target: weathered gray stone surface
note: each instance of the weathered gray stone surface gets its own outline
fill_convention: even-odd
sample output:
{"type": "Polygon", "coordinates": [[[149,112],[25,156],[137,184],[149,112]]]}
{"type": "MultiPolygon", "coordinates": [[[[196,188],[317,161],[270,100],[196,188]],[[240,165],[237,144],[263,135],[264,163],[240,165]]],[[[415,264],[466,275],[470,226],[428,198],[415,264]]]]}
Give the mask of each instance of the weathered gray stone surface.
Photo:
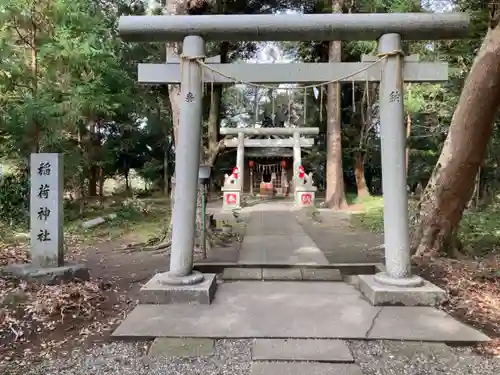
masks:
{"type": "Polygon", "coordinates": [[[418,341],[450,341],[465,342],[484,341],[488,339],[485,335],[455,320],[443,312],[430,307],[374,307],[353,287],[344,283],[318,282],[277,282],[242,281],[220,284],[217,296],[211,305],[191,304],[149,305],[138,305],[112,335],[116,337],[128,338],[161,337],[248,338],[313,338],[388,339],[418,341]]]}
{"type": "Polygon", "coordinates": [[[141,288],[140,303],[145,304],[160,304],[183,303],[189,303],[210,304],[215,294],[217,286],[215,274],[204,274],[204,281],[198,284],[190,285],[168,285],[161,283],[161,282],[164,277],[162,273],[157,274],[141,288]]]}
{"type": "Polygon", "coordinates": [[[489,341],[488,337],[482,333],[456,320],[443,311],[434,308],[417,306],[413,307],[387,307],[380,308],[380,312],[374,322],[374,324],[367,337],[373,339],[405,340],[412,341],[461,342],[478,342],[489,341]]]}
{"type": "Polygon", "coordinates": [[[63,213],[63,195],[64,189],[63,178],[64,174],[63,167],[63,158],[62,154],[54,153],[32,153],[30,161],[31,170],[30,183],[30,234],[31,241],[30,245],[31,261],[35,266],[51,268],[59,267],[64,265],[63,213]]]}
{"type": "Polygon", "coordinates": [[[279,280],[283,281],[292,280],[302,280],[302,276],[300,268],[263,268],[263,280],[279,280]]]}
{"type": "Polygon", "coordinates": [[[64,282],[77,281],[77,280],[86,281],[90,278],[89,272],[86,266],[82,264],[73,264],[69,263],[60,267],[50,267],[42,268],[31,264],[12,264],[0,269],[0,274],[4,274],[13,277],[25,280],[38,282],[43,284],[54,285],[64,282]]]}
{"type": "Polygon", "coordinates": [[[374,279],[374,275],[359,275],[358,277],[360,290],[374,306],[380,306],[382,305],[391,306],[389,305],[398,306],[402,305],[407,306],[436,306],[441,304],[446,298],[446,294],[444,290],[427,281],[421,287],[399,287],[380,284],[374,279]]]}
{"type": "Polygon", "coordinates": [[[239,281],[219,284],[217,295],[211,305],[139,305],[131,312],[122,324],[114,333],[114,337],[201,337],[254,338],[258,337],[291,338],[331,338],[364,337],[379,309],[360,298],[359,292],[349,285],[342,283],[318,282],[310,283],[290,281],[282,282],[239,281]]]}
{"type": "Polygon", "coordinates": [[[84,222],[81,224],[82,228],[87,229],[97,226],[106,222],[106,219],[102,217],[98,217],[84,222]]]}
{"type": "Polygon", "coordinates": [[[303,280],[308,281],[308,280],[313,281],[342,281],[342,277],[341,272],[337,269],[322,269],[306,268],[302,268],[301,271],[303,280]]]}
{"type": "Polygon", "coordinates": [[[252,359],[255,361],[302,361],[325,362],[354,362],[353,357],[345,341],[339,340],[309,339],[256,339],[252,348],[252,359]]]}
{"type": "Polygon", "coordinates": [[[268,268],[262,268],[230,267],[223,270],[223,280],[275,280],[288,281],[293,280],[316,281],[342,281],[342,277],[341,272],[337,269],[304,268],[300,267],[268,268]]]}
{"type": "Polygon", "coordinates": [[[352,364],[343,364],[304,362],[300,363],[294,362],[272,362],[268,363],[254,362],[252,365],[250,374],[253,375],[363,375],[359,366],[352,364]]]}
{"type": "Polygon", "coordinates": [[[214,341],[210,339],[196,338],[171,338],[161,337],[154,340],[148,351],[148,356],[153,357],[203,357],[212,355],[214,352],[214,341]]]}
{"type": "Polygon", "coordinates": [[[239,263],[254,264],[328,264],[327,259],[311,238],[306,234],[294,216],[290,211],[290,206],[288,202],[277,202],[279,203],[258,204],[248,208],[250,215],[246,233],[241,246],[240,253],[239,263]]]}
{"type": "Polygon", "coordinates": [[[225,268],[222,275],[223,279],[228,280],[262,280],[262,268],[225,268]]]}

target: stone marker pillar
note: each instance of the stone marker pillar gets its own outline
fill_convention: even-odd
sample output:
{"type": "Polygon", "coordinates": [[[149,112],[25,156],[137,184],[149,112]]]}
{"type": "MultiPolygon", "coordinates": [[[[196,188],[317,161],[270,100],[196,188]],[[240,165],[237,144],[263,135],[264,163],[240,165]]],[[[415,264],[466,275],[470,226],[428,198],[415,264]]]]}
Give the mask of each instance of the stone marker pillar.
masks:
{"type": "Polygon", "coordinates": [[[244,144],[245,136],[241,131],[238,135],[237,157],[237,160],[236,165],[239,171],[239,175],[238,177],[241,190],[242,194],[243,193],[244,187],[244,173],[245,169],[244,156],[245,149],[244,144]]]}
{"type": "Polygon", "coordinates": [[[397,54],[401,49],[401,37],[397,34],[384,34],[379,40],[379,54],[389,54],[383,66],[379,95],[380,111],[380,124],[382,175],[382,182],[384,202],[384,232],[386,272],[375,275],[375,280],[381,283],[400,286],[419,286],[423,283],[421,277],[411,277],[411,269],[409,243],[409,231],[408,202],[406,184],[405,149],[406,144],[404,114],[403,81],[403,56],[397,54]]]}
{"type": "Polygon", "coordinates": [[[41,267],[59,267],[64,265],[63,220],[63,158],[62,154],[54,153],[33,153],[30,161],[31,171],[30,210],[31,245],[31,258],[33,265],[41,267]]]}
{"type": "Polygon", "coordinates": [[[292,187],[293,193],[295,196],[295,191],[298,185],[298,169],[301,164],[302,164],[301,159],[300,133],[296,131],[293,135],[294,142],[293,149],[293,173],[292,182],[293,180],[292,187]]]}
{"type": "Polygon", "coordinates": [[[198,273],[192,275],[193,255],[195,239],[196,208],[199,166],[202,112],[202,68],[194,59],[199,58],[204,55],[204,40],[197,36],[188,36],[184,39],[183,48],[183,53],[181,85],[181,105],[178,138],[178,142],[175,152],[176,174],[175,204],[172,220],[172,241],[169,277],[164,278],[164,283],[183,284],[197,283],[203,281],[203,275],[198,273]]]}
{"type": "Polygon", "coordinates": [[[5,267],[4,272],[23,279],[34,280],[46,284],[55,284],[66,281],[79,280],[89,280],[88,270],[84,265],[65,263],[64,258],[63,195],[64,189],[63,154],[54,153],[32,153],[30,159],[30,241],[31,263],[27,264],[13,264],[5,267]]]}

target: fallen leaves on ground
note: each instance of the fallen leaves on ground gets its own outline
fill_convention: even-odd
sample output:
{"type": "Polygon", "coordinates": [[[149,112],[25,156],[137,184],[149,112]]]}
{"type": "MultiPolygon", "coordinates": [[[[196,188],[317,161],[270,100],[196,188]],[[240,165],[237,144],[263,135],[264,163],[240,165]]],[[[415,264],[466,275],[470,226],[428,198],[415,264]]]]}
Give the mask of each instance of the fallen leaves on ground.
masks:
{"type": "MultiPolygon", "coordinates": [[[[65,330],[70,329],[78,322],[90,322],[94,320],[100,307],[107,299],[104,292],[97,282],[72,283],[50,286],[0,278],[0,352],[8,353],[11,349],[34,340],[40,340],[40,337],[63,326],[65,330]]],[[[58,342],[40,342],[41,349],[61,345],[67,337],[62,337],[58,342]]],[[[81,336],[87,336],[95,331],[88,329],[79,331],[81,336]]],[[[2,355],[3,359],[7,361],[11,359],[9,355],[2,355]]]]}
{"type": "Polygon", "coordinates": [[[4,244],[0,243],[0,266],[4,266],[9,264],[20,263],[27,263],[29,260],[29,249],[27,244],[4,244]]]}
{"type": "Polygon", "coordinates": [[[441,307],[447,312],[454,317],[483,331],[493,339],[490,343],[478,345],[478,351],[500,357],[500,257],[499,255],[478,261],[443,259],[438,259],[420,269],[420,275],[444,289],[448,292],[449,300],[441,307]]]}

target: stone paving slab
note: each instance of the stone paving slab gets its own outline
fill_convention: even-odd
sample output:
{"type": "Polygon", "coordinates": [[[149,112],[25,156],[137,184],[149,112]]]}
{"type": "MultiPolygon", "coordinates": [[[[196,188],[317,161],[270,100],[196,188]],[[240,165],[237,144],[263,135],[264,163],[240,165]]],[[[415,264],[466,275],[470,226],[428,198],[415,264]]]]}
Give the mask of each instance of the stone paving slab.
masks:
{"type": "Polygon", "coordinates": [[[222,276],[224,280],[262,280],[262,268],[247,268],[243,267],[241,268],[224,268],[222,276]]]}
{"type": "Polygon", "coordinates": [[[161,337],[154,340],[148,352],[148,356],[153,357],[198,357],[209,356],[214,353],[214,340],[203,338],[171,338],[161,337]]]}
{"type": "Polygon", "coordinates": [[[343,280],[341,272],[337,269],[322,269],[306,268],[302,268],[301,271],[303,280],[308,281],[341,281],[343,280]]]}
{"type": "Polygon", "coordinates": [[[324,363],[304,362],[300,363],[294,362],[290,363],[284,362],[264,363],[260,362],[256,362],[252,364],[250,375],[255,375],[363,375],[360,367],[354,364],[338,364],[324,363]]]}
{"type": "Polygon", "coordinates": [[[489,337],[479,331],[456,320],[443,311],[428,307],[391,307],[387,306],[382,308],[367,338],[374,339],[405,340],[412,341],[460,342],[481,342],[490,341],[489,337]]]}
{"type": "Polygon", "coordinates": [[[339,340],[309,339],[304,340],[296,339],[256,339],[252,347],[252,359],[260,361],[302,361],[325,362],[354,362],[353,357],[345,341],[339,340]]]}
{"type": "Polygon", "coordinates": [[[337,269],[321,269],[296,267],[292,268],[262,268],[258,267],[254,268],[240,267],[228,267],[223,270],[222,278],[226,280],[284,280],[325,281],[342,281],[342,273],[337,269]]]}
{"type": "Polygon", "coordinates": [[[215,298],[211,305],[139,305],[129,314],[125,320],[113,333],[113,337],[132,338],[171,337],[246,338],[344,338],[348,337],[363,338],[368,331],[378,310],[363,299],[353,287],[343,283],[317,282],[311,283],[291,281],[283,282],[238,281],[220,284],[215,298]]]}
{"type": "Polygon", "coordinates": [[[300,268],[263,268],[263,280],[302,280],[302,276],[300,268]]]}
{"type": "Polygon", "coordinates": [[[309,238],[302,235],[294,235],[290,232],[285,235],[261,235],[251,236],[246,234],[241,245],[240,251],[240,255],[238,263],[257,264],[295,264],[299,263],[310,264],[328,264],[328,261],[322,252],[309,238]],[[312,242],[312,244],[307,243],[312,242]]]}
{"type": "Polygon", "coordinates": [[[295,264],[299,263],[314,264],[328,264],[328,260],[323,253],[309,236],[304,231],[302,227],[297,221],[295,217],[290,211],[290,206],[286,204],[281,203],[277,204],[269,204],[266,211],[253,211],[249,212],[248,224],[246,229],[244,238],[241,245],[239,259],[238,263],[255,264],[295,264]]]}
{"type": "Polygon", "coordinates": [[[241,281],[221,284],[212,305],[190,305],[186,304],[156,305],[138,305],[112,335],[116,338],[190,337],[217,338],[320,338],[343,339],[389,339],[415,341],[469,342],[489,340],[485,335],[457,321],[441,311],[428,307],[375,307],[365,300],[355,288],[344,283],[320,282],[311,283],[296,281],[280,282],[241,281]]]}

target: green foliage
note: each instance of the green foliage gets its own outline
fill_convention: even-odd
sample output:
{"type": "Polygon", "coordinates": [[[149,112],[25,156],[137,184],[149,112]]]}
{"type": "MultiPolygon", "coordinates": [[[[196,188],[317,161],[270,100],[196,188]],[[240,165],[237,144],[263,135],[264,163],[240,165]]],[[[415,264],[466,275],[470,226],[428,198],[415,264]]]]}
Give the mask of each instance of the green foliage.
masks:
{"type": "Polygon", "coordinates": [[[26,226],[29,219],[29,179],[27,173],[24,171],[16,171],[0,177],[0,215],[2,222],[11,226],[26,226]]]}

